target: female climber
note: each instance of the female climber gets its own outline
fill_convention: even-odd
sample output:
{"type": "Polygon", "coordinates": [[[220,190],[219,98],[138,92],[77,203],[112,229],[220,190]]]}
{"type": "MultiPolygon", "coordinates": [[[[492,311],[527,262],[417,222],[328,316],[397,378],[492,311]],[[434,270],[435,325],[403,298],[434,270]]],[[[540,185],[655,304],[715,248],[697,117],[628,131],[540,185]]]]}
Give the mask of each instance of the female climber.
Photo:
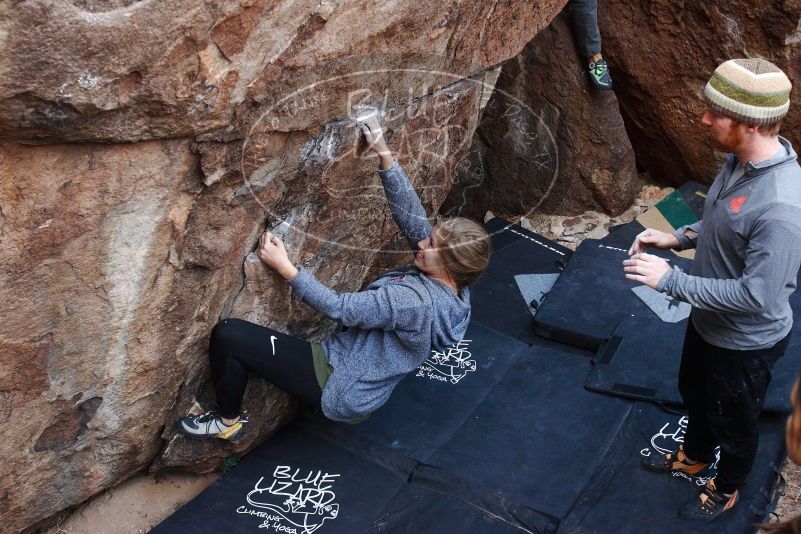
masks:
{"type": "Polygon", "coordinates": [[[249,371],[256,373],[277,387],[320,409],[331,420],[357,423],[386,402],[394,388],[405,375],[417,369],[434,348],[441,349],[462,340],[470,319],[469,284],[478,278],[489,262],[490,244],[486,231],[478,223],[462,218],[440,219],[432,229],[418,197],[401,167],[394,159],[385,141],[377,118],[373,117],[360,124],[370,150],[381,159],[378,171],[394,219],[415,251],[413,267],[387,273],[371,283],[366,290],[352,293],[337,293],[320,282],[309,272],[291,264],[282,240],[268,232],[260,237],[258,255],[262,262],[286,279],[301,300],[319,312],[339,322],[340,328],[320,344],[306,342],[276,331],[239,319],[223,319],[211,332],[209,358],[218,406],[216,411],[183,417],[176,425],[180,433],[192,439],[218,438],[233,441],[241,437],[248,419],[241,406],[249,371]]]}

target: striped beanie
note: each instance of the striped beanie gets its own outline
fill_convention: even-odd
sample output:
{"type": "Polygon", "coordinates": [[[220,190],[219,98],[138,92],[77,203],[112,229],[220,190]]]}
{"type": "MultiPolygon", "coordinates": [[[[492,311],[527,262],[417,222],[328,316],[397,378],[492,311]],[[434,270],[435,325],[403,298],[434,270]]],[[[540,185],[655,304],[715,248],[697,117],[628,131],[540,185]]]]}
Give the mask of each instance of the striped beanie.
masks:
{"type": "Polygon", "coordinates": [[[718,66],[705,88],[704,93],[706,102],[713,111],[750,125],[760,125],[773,124],[786,116],[789,109],[789,96],[792,85],[787,76],[775,64],[760,58],[751,59],[735,59],[727,61],[718,66]]]}

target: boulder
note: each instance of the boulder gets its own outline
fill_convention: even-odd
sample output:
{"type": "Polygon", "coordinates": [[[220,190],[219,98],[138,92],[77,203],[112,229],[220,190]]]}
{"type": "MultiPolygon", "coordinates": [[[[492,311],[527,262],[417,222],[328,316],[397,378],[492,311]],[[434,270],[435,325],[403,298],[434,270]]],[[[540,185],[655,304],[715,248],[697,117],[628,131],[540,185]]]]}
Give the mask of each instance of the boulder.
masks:
{"type": "Polygon", "coordinates": [[[356,126],[348,117],[366,106],[381,108],[389,142],[432,214],[438,210],[452,184],[455,167],[468,151],[482,105],[493,86],[492,67],[514,55],[560,10],[565,1],[480,3],[461,1],[431,7],[407,0],[371,3],[244,0],[219,1],[35,0],[0,8],[0,40],[6,53],[0,57],[0,192],[0,301],[0,452],[8,463],[0,478],[0,516],[7,531],[25,530],[140,471],[183,468],[200,472],[216,469],[230,455],[242,455],[294,415],[298,403],[261,380],[251,380],[244,401],[252,417],[246,437],[235,444],[192,442],[176,436],[171,425],[187,411],[211,407],[207,357],[208,332],[221,317],[242,317],[309,339],[322,339],[334,326],[297,300],[285,282],[261,266],[253,254],[260,234],[269,228],[285,236],[292,258],[339,291],[359,290],[370,275],[404,256],[376,174],[376,160],[363,155],[356,126]]]}
{"type": "Polygon", "coordinates": [[[533,35],[548,23],[567,0],[483,2],[457,1],[424,6],[412,0],[362,2],[323,0],[223,0],[219,1],[167,0],[152,3],[141,0],[78,0],[70,2],[35,0],[6,6],[0,18],[0,35],[5,53],[0,56],[0,139],[19,140],[128,142],[146,139],[180,137],[243,126],[256,108],[273,103],[324,78],[332,81],[326,94],[282,124],[284,129],[303,130],[346,115],[348,101],[340,96],[356,86],[355,72],[391,71],[394,76],[372,76],[369,87],[359,89],[396,101],[426,93],[449,82],[481,72],[517,54],[533,35]]]}
{"type": "Polygon", "coordinates": [[[634,154],[613,91],[593,91],[572,35],[572,13],[566,9],[550,26],[538,34],[516,58],[504,64],[494,92],[485,110],[468,158],[460,165],[455,185],[443,209],[450,214],[460,214],[480,218],[488,209],[500,217],[515,218],[532,213],[578,214],[591,209],[617,216],[631,205],[642,186],[636,170],[634,154]]]}
{"type": "MultiPolygon", "coordinates": [[[[709,182],[716,175],[723,157],[714,151],[705,128],[700,121],[705,109],[702,90],[717,65],[728,59],[747,57],[763,57],[777,64],[794,81],[801,77],[801,3],[776,0],[753,2],[741,0],[723,0],[712,2],[689,2],[670,0],[600,0],[599,5],[599,24],[601,28],[604,54],[610,64],[622,111],[638,160],[651,176],[668,184],[679,185],[690,179],[709,182]]],[[[797,147],[801,139],[798,133],[801,126],[801,86],[796,82],[791,95],[790,113],[783,123],[782,133],[797,147]]]]}
{"type": "MultiPolygon", "coordinates": [[[[212,270],[231,265],[239,272],[238,285],[225,291],[226,299],[217,315],[238,317],[317,341],[331,333],[336,325],[299,301],[287,283],[260,262],[254,251],[259,234],[266,227],[283,238],[293,262],[313,272],[324,283],[341,291],[358,291],[388,253],[400,258],[409,246],[399,240],[376,170],[377,160],[365,154],[354,121],[337,121],[321,128],[310,136],[290,135],[277,144],[274,140],[236,145],[200,144],[201,166],[208,172],[217,172],[212,162],[229,161],[231,155],[219,155],[217,151],[243,151],[247,180],[236,170],[223,173],[225,178],[211,188],[209,204],[200,210],[190,232],[198,237],[191,243],[185,239],[178,264],[211,263],[212,270]],[[239,262],[216,262],[224,253],[218,249],[226,243],[243,241],[251,245],[240,253],[239,262]],[[253,211],[249,225],[233,236],[237,225],[230,225],[231,206],[253,211]],[[281,163],[274,164],[274,147],[281,146],[281,163]],[[263,178],[264,168],[269,169],[270,180],[263,178]]],[[[416,100],[403,109],[389,108],[383,124],[390,147],[419,192],[428,212],[436,212],[450,187],[454,163],[465,155],[478,120],[477,109],[484,86],[482,77],[463,80],[416,100]]],[[[216,469],[226,455],[244,453],[291,414],[276,408],[264,409],[265,403],[284,395],[253,380],[258,392],[245,397],[246,409],[256,408],[250,426],[258,430],[265,417],[269,420],[260,433],[222,449],[218,443],[199,443],[177,438],[169,423],[162,436],[169,443],[150,470],[181,466],[196,473],[216,469]]],[[[176,406],[167,420],[172,423],[198,401],[207,406],[214,398],[206,378],[205,344],[178,395],[176,406]]],[[[235,213],[234,220],[249,220],[235,213]]]]}

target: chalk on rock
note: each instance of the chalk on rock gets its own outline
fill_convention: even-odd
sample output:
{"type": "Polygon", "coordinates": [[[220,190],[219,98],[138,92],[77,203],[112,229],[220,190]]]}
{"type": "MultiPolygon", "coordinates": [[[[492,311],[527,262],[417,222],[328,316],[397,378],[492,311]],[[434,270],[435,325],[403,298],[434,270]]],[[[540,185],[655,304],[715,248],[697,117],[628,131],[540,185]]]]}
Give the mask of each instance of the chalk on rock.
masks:
{"type": "Polygon", "coordinates": [[[366,125],[372,132],[381,132],[381,125],[379,120],[380,112],[377,108],[364,108],[353,117],[353,120],[360,124],[366,125]]]}
{"type": "Polygon", "coordinates": [[[271,228],[271,233],[278,237],[285,242],[287,241],[289,232],[291,228],[291,223],[288,219],[284,219],[272,229],[271,228]]]}

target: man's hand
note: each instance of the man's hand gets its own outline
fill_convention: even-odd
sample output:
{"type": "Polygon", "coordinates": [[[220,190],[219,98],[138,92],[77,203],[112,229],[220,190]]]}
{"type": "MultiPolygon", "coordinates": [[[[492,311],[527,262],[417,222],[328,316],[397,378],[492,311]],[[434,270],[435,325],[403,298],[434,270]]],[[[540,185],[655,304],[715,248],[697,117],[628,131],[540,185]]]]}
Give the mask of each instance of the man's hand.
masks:
{"type": "Polygon", "coordinates": [[[289,261],[286,249],[281,239],[270,232],[266,232],[259,238],[259,248],[257,252],[258,257],[263,263],[277,272],[286,279],[290,280],[297,276],[298,272],[294,265],[289,261]]]}
{"type": "Polygon", "coordinates": [[[671,268],[667,261],[663,259],[653,255],[645,253],[636,253],[629,259],[623,261],[626,278],[642,283],[654,289],[655,289],[661,279],[671,268]]]}
{"type": "Polygon", "coordinates": [[[677,248],[679,244],[678,238],[672,234],[653,229],[647,229],[637,235],[628,252],[630,256],[636,254],[643,253],[647,247],[651,247],[661,249],[666,249],[677,248]]]}

